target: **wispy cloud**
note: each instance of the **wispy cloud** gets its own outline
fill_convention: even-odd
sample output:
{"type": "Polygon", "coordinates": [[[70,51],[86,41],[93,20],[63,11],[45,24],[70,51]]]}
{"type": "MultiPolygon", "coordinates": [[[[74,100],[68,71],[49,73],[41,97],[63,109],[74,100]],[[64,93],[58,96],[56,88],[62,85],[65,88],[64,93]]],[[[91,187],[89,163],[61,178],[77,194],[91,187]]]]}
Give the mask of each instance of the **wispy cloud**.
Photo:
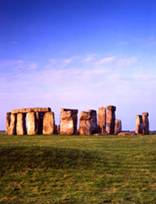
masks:
{"type": "MultiPolygon", "coordinates": [[[[134,57],[123,57],[111,56],[102,57],[92,56],[92,59],[88,56],[88,60],[86,64],[86,56],[82,57],[73,57],[61,59],[53,59],[52,57],[42,69],[37,69],[37,64],[33,62],[26,62],[22,60],[16,61],[14,69],[17,69],[17,73],[13,72],[16,77],[6,76],[0,75],[1,87],[0,97],[3,99],[1,104],[3,108],[3,114],[10,109],[17,106],[50,106],[57,112],[61,106],[77,108],[81,110],[87,108],[96,108],[101,105],[116,104],[120,109],[126,107],[133,107],[133,110],[127,109],[125,114],[129,114],[132,122],[139,107],[142,112],[140,103],[143,103],[149,106],[151,99],[156,99],[154,97],[156,93],[155,89],[156,83],[156,70],[152,69],[148,70],[141,67],[137,70],[138,64],[138,60],[134,57]],[[30,70],[23,73],[26,68],[30,70]],[[101,61],[103,63],[96,63],[101,61]],[[141,95],[143,99],[140,98],[141,95]]],[[[126,117],[123,112],[120,117],[124,119],[126,117]]],[[[9,61],[9,66],[12,64],[9,61]]]]}
{"type": "Polygon", "coordinates": [[[136,64],[138,60],[136,57],[125,57],[117,59],[116,64],[117,62],[118,66],[127,66],[125,67],[130,66],[136,64]]]}
{"type": "Polygon", "coordinates": [[[22,72],[24,71],[28,71],[37,69],[37,64],[35,63],[30,61],[26,61],[21,59],[16,59],[18,60],[0,60],[0,71],[1,69],[4,73],[5,71],[7,72],[8,70],[9,74],[11,72],[16,72],[16,74],[19,70],[19,72],[22,71],[22,72]]]}
{"type": "Polygon", "coordinates": [[[58,59],[50,58],[48,62],[45,67],[46,69],[59,67],[69,67],[73,68],[77,67],[78,69],[83,67],[84,68],[86,69],[87,66],[94,67],[98,68],[103,67],[109,66],[109,68],[112,66],[120,68],[127,67],[133,65],[135,65],[138,61],[137,57],[131,56],[112,56],[99,56],[95,54],[90,54],[92,55],[87,54],[89,55],[82,56],[70,57],[71,58],[58,59]]]}
{"type": "Polygon", "coordinates": [[[109,57],[104,57],[97,60],[96,63],[98,65],[109,64],[114,62],[115,61],[115,57],[111,56],[107,56],[109,57]]]}

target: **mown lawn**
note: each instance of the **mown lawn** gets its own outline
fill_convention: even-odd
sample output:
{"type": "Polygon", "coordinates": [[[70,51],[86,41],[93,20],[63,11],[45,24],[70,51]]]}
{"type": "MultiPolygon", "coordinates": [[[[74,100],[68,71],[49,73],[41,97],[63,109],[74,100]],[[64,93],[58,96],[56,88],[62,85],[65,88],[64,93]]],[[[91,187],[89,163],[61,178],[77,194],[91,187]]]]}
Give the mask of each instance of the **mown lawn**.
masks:
{"type": "Polygon", "coordinates": [[[112,203],[116,204],[120,203],[125,204],[134,203],[156,204],[156,136],[119,137],[115,136],[109,136],[105,137],[99,136],[82,137],[78,136],[20,136],[8,136],[1,134],[0,137],[0,203],[9,204],[18,204],[22,203],[27,204],[44,204],[48,203],[57,204],[75,204],[79,203],[84,204],[108,204],[112,203]]]}

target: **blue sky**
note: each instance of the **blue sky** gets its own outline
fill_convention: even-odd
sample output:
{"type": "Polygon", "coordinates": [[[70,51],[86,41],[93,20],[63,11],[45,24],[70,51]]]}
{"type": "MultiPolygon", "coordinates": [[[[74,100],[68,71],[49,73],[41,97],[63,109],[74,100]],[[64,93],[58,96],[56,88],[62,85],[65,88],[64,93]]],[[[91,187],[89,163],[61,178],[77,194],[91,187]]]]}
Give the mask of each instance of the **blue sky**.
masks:
{"type": "Polygon", "coordinates": [[[0,128],[4,130],[5,122],[5,113],[13,108],[29,106],[49,106],[56,112],[56,121],[59,122],[59,111],[61,107],[77,108],[81,111],[91,108],[96,109],[100,106],[105,106],[112,104],[117,105],[117,117],[122,119],[124,129],[134,129],[135,125],[135,115],[147,110],[150,114],[151,129],[156,129],[155,121],[156,117],[155,100],[156,102],[156,25],[156,2],[150,0],[146,1],[136,0],[79,0],[75,1],[71,0],[0,0],[0,24],[1,28],[0,37],[0,96],[1,100],[0,117],[0,128]]]}

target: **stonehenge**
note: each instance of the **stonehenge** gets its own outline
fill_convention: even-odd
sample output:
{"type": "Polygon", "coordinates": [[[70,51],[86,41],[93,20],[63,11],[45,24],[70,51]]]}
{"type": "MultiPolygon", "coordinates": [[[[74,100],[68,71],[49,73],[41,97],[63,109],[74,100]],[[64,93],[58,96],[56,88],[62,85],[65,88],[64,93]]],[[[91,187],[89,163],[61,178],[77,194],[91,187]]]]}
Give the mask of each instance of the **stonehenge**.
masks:
{"type": "Polygon", "coordinates": [[[15,109],[10,112],[9,111],[6,115],[6,131],[8,135],[29,135],[42,134],[46,135],[53,134],[54,132],[55,127],[55,123],[54,114],[49,107],[47,108],[31,108],[15,109]]]}
{"type": "Polygon", "coordinates": [[[143,130],[142,128],[142,134],[144,134],[148,135],[149,133],[149,119],[148,118],[149,114],[147,112],[143,112],[145,113],[142,113],[142,126],[143,130]]]}
{"type": "Polygon", "coordinates": [[[12,135],[16,134],[16,121],[17,119],[16,114],[9,112],[6,114],[6,127],[7,133],[8,135],[12,135]]]}
{"type": "Polygon", "coordinates": [[[136,118],[136,124],[135,133],[138,134],[142,134],[142,116],[141,115],[137,115],[136,118]]]}
{"type": "Polygon", "coordinates": [[[26,127],[24,122],[25,120],[26,115],[23,113],[17,113],[17,117],[16,130],[17,135],[24,135],[26,132],[26,127]]]}
{"type": "Polygon", "coordinates": [[[27,134],[30,135],[35,135],[37,132],[37,127],[36,116],[35,112],[28,112],[26,115],[26,122],[27,134]]]}
{"type": "Polygon", "coordinates": [[[136,118],[135,131],[133,132],[122,131],[122,122],[120,119],[116,119],[116,106],[110,105],[106,107],[98,107],[98,111],[94,110],[83,111],[80,113],[79,122],[78,119],[78,109],[72,109],[62,108],[60,112],[60,124],[58,125],[55,124],[55,114],[51,110],[51,108],[47,107],[43,108],[39,107],[40,108],[26,108],[14,109],[6,114],[6,131],[7,135],[34,135],[38,134],[43,135],[54,135],[52,134],[68,135],[123,135],[127,132],[128,135],[140,134],[144,135],[148,135],[150,133],[149,128],[149,116],[148,112],[143,112],[142,115],[137,115],[136,118]],[[79,125],[79,128],[76,127],[79,125]]]}
{"type": "Polygon", "coordinates": [[[80,135],[89,135],[97,133],[98,129],[97,122],[97,115],[95,110],[91,110],[87,111],[84,111],[80,113],[80,117],[79,132],[80,135]]]}
{"type": "Polygon", "coordinates": [[[143,112],[142,115],[137,115],[136,118],[136,122],[135,133],[137,134],[141,134],[146,135],[144,134],[148,135],[149,133],[149,121],[148,116],[149,116],[148,112],[143,112]]]}
{"type": "Polygon", "coordinates": [[[100,134],[116,134],[116,135],[120,133],[122,130],[122,124],[121,120],[117,119],[116,120],[115,110],[116,112],[116,107],[111,105],[112,106],[107,106],[106,108],[104,107],[100,107],[98,110],[98,129],[100,134]]]}
{"type": "Polygon", "coordinates": [[[49,135],[54,134],[55,130],[55,120],[54,113],[52,112],[46,112],[43,117],[43,134],[45,135],[49,135]]]}
{"type": "Polygon", "coordinates": [[[114,134],[115,128],[115,122],[116,116],[115,115],[116,107],[111,105],[112,106],[108,106],[106,109],[106,133],[109,134],[114,134]]]}
{"type": "Polygon", "coordinates": [[[60,120],[60,135],[72,135],[77,134],[77,118],[78,110],[70,109],[61,109],[60,120]]]}
{"type": "Polygon", "coordinates": [[[104,107],[100,107],[98,110],[98,129],[100,134],[105,134],[106,132],[106,108],[104,107]]]}
{"type": "Polygon", "coordinates": [[[115,125],[114,134],[116,135],[122,132],[122,121],[118,119],[115,120],[115,125]]]}

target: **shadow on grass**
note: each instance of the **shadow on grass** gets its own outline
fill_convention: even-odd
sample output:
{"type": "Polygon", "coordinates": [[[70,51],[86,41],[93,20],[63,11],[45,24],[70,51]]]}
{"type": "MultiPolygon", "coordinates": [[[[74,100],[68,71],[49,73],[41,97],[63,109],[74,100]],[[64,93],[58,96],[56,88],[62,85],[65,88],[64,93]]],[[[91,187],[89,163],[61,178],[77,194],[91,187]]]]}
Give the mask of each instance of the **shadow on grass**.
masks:
{"type": "Polygon", "coordinates": [[[87,169],[96,167],[99,165],[104,165],[108,162],[103,160],[97,152],[80,150],[78,149],[61,148],[43,147],[30,147],[32,148],[26,147],[6,147],[0,149],[0,173],[4,173],[8,171],[16,171],[21,170],[27,168],[31,169],[36,168],[46,169],[50,168],[57,169],[87,169]]]}

